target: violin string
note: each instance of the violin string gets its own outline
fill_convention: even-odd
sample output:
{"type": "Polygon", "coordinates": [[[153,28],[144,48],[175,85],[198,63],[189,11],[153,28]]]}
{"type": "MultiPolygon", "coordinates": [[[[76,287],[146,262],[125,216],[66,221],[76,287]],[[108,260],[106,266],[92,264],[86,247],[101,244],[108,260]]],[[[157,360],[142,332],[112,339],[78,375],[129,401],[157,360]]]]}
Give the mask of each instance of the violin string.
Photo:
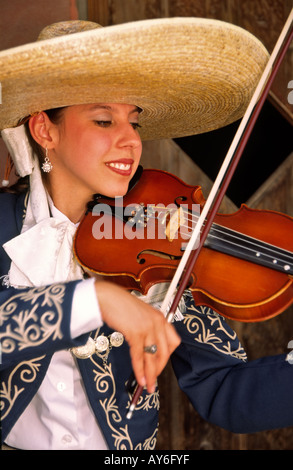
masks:
{"type": "MultiPolygon", "coordinates": [[[[292,258],[293,253],[287,250],[275,246],[266,242],[264,242],[255,238],[241,233],[227,227],[223,227],[218,224],[213,223],[212,227],[216,232],[222,233],[251,244],[254,245],[255,249],[259,248],[262,249],[267,249],[273,252],[278,255],[286,257],[292,262],[291,256],[292,258]]],[[[199,216],[194,214],[187,210],[183,208],[183,211],[188,214],[187,221],[195,224],[199,218],[199,216]]],[[[185,227],[188,229],[190,229],[189,225],[183,224],[179,227],[185,227]]],[[[240,247],[245,248],[243,245],[237,245],[240,247]]],[[[166,208],[165,209],[170,212],[170,209],[166,208]]],[[[226,243],[228,241],[225,239],[226,243]]],[[[234,242],[235,246],[237,244],[234,242]]],[[[217,238],[221,239],[220,237],[217,238]]]]}
{"type": "MultiPolygon", "coordinates": [[[[261,251],[262,255],[264,255],[274,260],[284,263],[289,262],[293,263],[293,253],[289,251],[282,248],[277,247],[273,245],[254,238],[241,233],[234,230],[226,227],[222,227],[219,225],[214,223],[211,230],[219,233],[220,234],[224,234],[241,241],[249,244],[253,246],[253,248],[250,248],[244,245],[227,239],[220,236],[216,236],[210,232],[209,237],[215,238],[220,240],[224,240],[225,243],[236,246],[240,248],[245,249],[252,252],[257,252],[261,251]],[[286,260],[283,258],[287,258],[286,260]]],[[[188,214],[187,222],[196,223],[199,217],[198,215],[195,215],[189,211],[183,208],[183,211],[188,214]]],[[[159,207],[160,211],[165,210],[170,213],[170,208],[163,207],[159,207]]],[[[189,225],[183,224],[179,226],[184,228],[190,229],[189,225]]],[[[159,217],[150,216],[149,218],[155,218],[159,220],[159,217]]]]}
{"type": "MultiPolygon", "coordinates": [[[[289,260],[293,253],[292,253],[287,250],[280,248],[262,241],[246,235],[229,228],[225,227],[221,227],[220,225],[213,223],[212,228],[217,232],[225,234],[240,240],[247,241],[252,245],[254,242],[255,249],[260,248],[262,249],[267,248],[272,251],[278,254],[282,253],[285,257],[288,256],[289,260]]],[[[183,209],[188,215],[187,220],[189,222],[191,221],[194,225],[200,217],[196,215],[190,214],[190,211],[183,209]]],[[[190,229],[189,225],[181,224],[179,228],[184,227],[190,229]]],[[[160,210],[164,209],[170,213],[170,209],[165,207],[160,207],[160,210]]],[[[238,246],[242,248],[246,248],[242,245],[238,244],[238,246]]],[[[212,236],[221,240],[221,238],[214,235],[212,236]]],[[[224,239],[225,242],[229,243],[227,239],[224,239]]],[[[235,246],[237,243],[234,242],[235,246]]]]}
{"type": "MultiPolygon", "coordinates": [[[[269,246],[270,245],[264,246],[263,246],[257,244],[255,245],[251,248],[247,246],[241,245],[238,243],[234,242],[230,240],[226,240],[224,241],[230,245],[233,245],[244,249],[248,252],[254,253],[256,255],[254,256],[259,256],[266,257],[273,260],[274,262],[278,261],[281,263],[293,262],[293,259],[286,255],[287,259],[281,258],[282,254],[281,252],[278,253],[277,250],[271,250],[269,246]],[[276,253],[271,254],[267,251],[272,251],[276,253]],[[261,246],[261,251],[258,250],[258,248],[261,246]],[[276,255],[277,252],[278,254],[276,255]]],[[[210,234],[211,238],[222,239],[219,237],[217,237],[212,234],[210,234]]],[[[253,245],[253,244],[250,240],[246,238],[247,239],[242,239],[245,241],[253,245]]]]}
{"type": "MultiPolygon", "coordinates": [[[[248,235],[246,235],[229,228],[220,226],[219,224],[214,223],[212,226],[213,231],[230,236],[232,238],[238,239],[249,244],[253,246],[253,250],[259,250],[257,249],[264,250],[262,254],[265,254],[274,258],[278,256],[282,256],[292,262],[293,261],[292,257],[293,253],[287,250],[275,246],[266,242],[264,242],[248,235]],[[268,252],[274,253],[271,256],[268,252]],[[266,254],[265,250],[267,250],[266,254]]],[[[243,248],[245,248],[245,246],[236,243],[231,241],[231,243],[243,248]]],[[[221,238],[211,234],[211,237],[217,238],[221,239],[221,238]]],[[[198,216],[192,216],[192,222],[194,222],[194,218],[198,216]]],[[[230,242],[226,239],[224,241],[229,243],[230,242]]],[[[246,249],[252,250],[250,247],[246,249]]],[[[189,221],[191,220],[189,217],[189,221]]],[[[280,261],[282,260],[280,257],[280,261]]]]}
{"type": "Polygon", "coordinates": [[[262,241],[250,236],[241,233],[229,228],[223,227],[217,224],[213,224],[209,237],[218,239],[223,240],[227,243],[233,244],[241,248],[253,251],[262,251],[262,253],[273,258],[280,256],[289,260],[293,261],[292,259],[293,253],[268,243],[262,241]],[[224,235],[235,239],[252,246],[252,248],[228,239],[220,236],[217,237],[213,232],[217,232],[224,235]]]}

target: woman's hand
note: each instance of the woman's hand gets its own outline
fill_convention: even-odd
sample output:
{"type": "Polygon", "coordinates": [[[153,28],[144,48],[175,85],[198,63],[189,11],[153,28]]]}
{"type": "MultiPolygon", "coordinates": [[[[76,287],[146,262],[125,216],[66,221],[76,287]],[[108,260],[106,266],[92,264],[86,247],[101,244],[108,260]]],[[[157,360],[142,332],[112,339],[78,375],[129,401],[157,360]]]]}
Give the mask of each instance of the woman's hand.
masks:
{"type": "Polygon", "coordinates": [[[132,295],[124,289],[114,284],[102,281],[95,281],[96,292],[102,315],[103,321],[111,328],[122,333],[129,345],[133,369],[138,385],[146,386],[150,394],[155,390],[157,378],[166,365],[170,356],[180,343],[180,338],[175,329],[171,324],[167,322],[163,314],[149,305],[132,295]],[[154,354],[144,352],[144,347],[153,345],[157,345],[157,352],[154,354]]]}

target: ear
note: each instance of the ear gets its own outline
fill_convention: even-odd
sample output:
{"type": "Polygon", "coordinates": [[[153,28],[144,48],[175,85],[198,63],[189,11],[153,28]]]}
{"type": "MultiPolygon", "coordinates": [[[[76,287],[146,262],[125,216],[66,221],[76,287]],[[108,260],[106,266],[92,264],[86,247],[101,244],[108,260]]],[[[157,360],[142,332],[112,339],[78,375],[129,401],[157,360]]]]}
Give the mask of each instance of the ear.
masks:
{"type": "Polygon", "coordinates": [[[56,125],[52,123],[45,112],[43,112],[31,117],[29,120],[29,127],[31,135],[36,142],[44,148],[53,149],[58,141],[59,133],[56,125]]]}

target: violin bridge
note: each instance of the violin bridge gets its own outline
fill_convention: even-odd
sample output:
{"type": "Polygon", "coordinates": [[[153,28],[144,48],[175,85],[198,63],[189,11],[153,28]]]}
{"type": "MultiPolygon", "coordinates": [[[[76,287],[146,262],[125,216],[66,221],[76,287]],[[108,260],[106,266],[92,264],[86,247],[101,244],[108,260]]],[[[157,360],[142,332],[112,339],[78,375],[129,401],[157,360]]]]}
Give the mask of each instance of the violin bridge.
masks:
{"type": "Polygon", "coordinates": [[[183,227],[186,221],[184,211],[180,206],[179,208],[174,211],[173,215],[171,215],[170,219],[166,227],[165,234],[167,238],[169,241],[173,241],[179,235],[177,235],[179,230],[182,225],[183,227]]]}

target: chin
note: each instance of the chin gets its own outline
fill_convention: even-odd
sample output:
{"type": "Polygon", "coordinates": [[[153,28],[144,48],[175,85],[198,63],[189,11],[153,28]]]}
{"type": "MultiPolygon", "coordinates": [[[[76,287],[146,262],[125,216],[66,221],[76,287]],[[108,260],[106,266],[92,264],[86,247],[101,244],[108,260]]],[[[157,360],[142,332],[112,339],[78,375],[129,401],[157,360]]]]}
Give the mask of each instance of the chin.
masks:
{"type": "Polygon", "coordinates": [[[110,191],[108,187],[107,189],[108,190],[104,192],[103,195],[110,198],[120,197],[124,197],[127,194],[128,190],[128,185],[125,187],[121,188],[116,187],[115,189],[111,190],[110,191]]]}

